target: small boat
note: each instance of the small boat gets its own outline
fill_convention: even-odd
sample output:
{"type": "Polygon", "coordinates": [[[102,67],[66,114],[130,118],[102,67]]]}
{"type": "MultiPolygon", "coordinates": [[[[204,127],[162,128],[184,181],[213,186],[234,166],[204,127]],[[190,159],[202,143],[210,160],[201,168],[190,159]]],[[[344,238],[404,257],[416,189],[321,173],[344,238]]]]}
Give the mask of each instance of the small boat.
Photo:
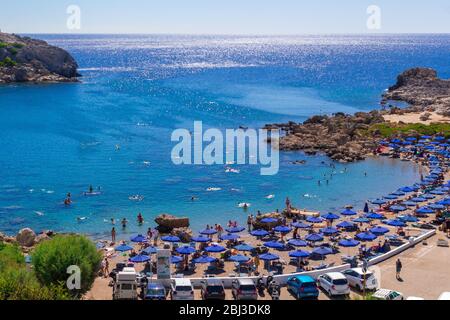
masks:
{"type": "Polygon", "coordinates": [[[239,203],[238,206],[239,208],[243,208],[245,209],[250,207],[252,205],[249,203],[239,203]]]}
{"type": "Polygon", "coordinates": [[[215,187],[210,187],[206,189],[206,191],[211,192],[223,190],[221,188],[215,187]]]}
{"type": "Polygon", "coordinates": [[[269,200],[276,198],[274,197],[276,196],[272,194],[265,197],[265,198],[269,200]]]}

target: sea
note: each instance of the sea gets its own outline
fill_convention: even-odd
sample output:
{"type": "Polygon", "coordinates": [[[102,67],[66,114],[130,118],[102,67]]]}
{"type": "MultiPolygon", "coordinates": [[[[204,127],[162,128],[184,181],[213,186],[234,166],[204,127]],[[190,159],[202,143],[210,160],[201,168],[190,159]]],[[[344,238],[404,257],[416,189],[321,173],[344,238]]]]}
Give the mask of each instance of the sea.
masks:
{"type": "Polygon", "coordinates": [[[226,172],[226,165],[175,165],[170,156],[175,143],[171,141],[171,133],[180,127],[192,130],[194,121],[202,121],[204,128],[235,129],[241,126],[258,129],[269,123],[300,122],[315,114],[352,113],[380,108],[380,97],[402,71],[417,66],[435,68],[442,78],[450,78],[450,35],[354,35],[260,36],[124,35],[62,35],[40,34],[32,36],[68,50],[79,63],[80,82],[57,84],[14,84],[0,86],[0,231],[12,235],[25,226],[37,231],[49,229],[59,232],[80,232],[95,238],[108,238],[112,225],[111,220],[129,219],[127,229],[118,228],[118,238],[127,239],[131,234],[145,233],[148,227],[155,227],[154,218],[162,212],[189,217],[192,229],[197,232],[207,225],[235,220],[244,224],[249,213],[282,210],[288,196],[295,207],[326,212],[338,212],[347,204],[361,210],[366,201],[382,196],[419,179],[419,168],[411,163],[384,158],[372,159],[350,164],[334,164],[324,155],[308,156],[301,152],[280,152],[280,171],[274,176],[261,176],[259,165],[232,165],[234,172],[226,172]],[[71,206],[64,206],[63,201],[70,191],[73,201],[71,206]],[[140,227],[136,222],[137,213],[142,213],[146,222],[140,227]],[[84,195],[91,184],[95,195],[84,195]],[[251,205],[246,211],[238,205],[245,202],[251,205]],[[292,164],[298,160],[304,160],[305,164],[292,164]]]}

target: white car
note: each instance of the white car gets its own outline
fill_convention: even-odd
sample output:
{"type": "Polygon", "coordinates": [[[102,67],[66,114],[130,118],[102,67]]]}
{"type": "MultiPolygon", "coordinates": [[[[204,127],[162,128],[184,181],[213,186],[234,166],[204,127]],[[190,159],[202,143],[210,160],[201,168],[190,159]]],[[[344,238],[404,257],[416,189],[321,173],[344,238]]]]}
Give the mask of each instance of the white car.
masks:
{"type": "Polygon", "coordinates": [[[373,298],[379,300],[404,300],[404,297],[402,293],[393,290],[383,289],[378,289],[372,296],[373,298]]]}
{"type": "Polygon", "coordinates": [[[439,296],[438,300],[450,300],[450,292],[444,292],[439,296]]]}
{"type": "Polygon", "coordinates": [[[420,297],[411,296],[406,299],[407,300],[420,300],[418,301],[426,300],[424,298],[420,297]]]}
{"type": "Polygon", "coordinates": [[[348,281],[345,275],[341,273],[337,272],[330,272],[332,273],[327,273],[319,276],[317,280],[319,285],[329,296],[333,296],[348,295],[350,294],[350,289],[348,281]]]}
{"type": "Polygon", "coordinates": [[[190,279],[184,278],[175,278],[171,284],[171,300],[194,300],[194,290],[191,282],[190,279]]]}
{"type": "Polygon", "coordinates": [[[355,288],[361,291],[365,288],[367,290],[375,290],[378,286],[378,282],[373,272],[369,270],[366,272],[365,281],[364,285],[364,273],[362,268],[352,268],[354,269],[349,269],[343,272],[343,273],[347,279],[350,286],[355,288]]]}

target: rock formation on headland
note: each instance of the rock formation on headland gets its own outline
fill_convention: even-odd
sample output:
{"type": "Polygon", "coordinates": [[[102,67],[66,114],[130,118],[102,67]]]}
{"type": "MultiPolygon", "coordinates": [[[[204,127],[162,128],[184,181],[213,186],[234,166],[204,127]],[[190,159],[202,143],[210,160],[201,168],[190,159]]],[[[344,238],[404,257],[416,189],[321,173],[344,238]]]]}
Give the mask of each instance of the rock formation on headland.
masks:
{"type": "Polygon", "coordinates": [[[435,111],[440,114],[446,115],[450,115],[450,80],[439,79],[436,70],[424,68],[415,68],[406,71],[399,75],[396,84],[390,88],[383,96],[382,104],[386,105],[389,100],[406,102],[410,105],[409,110],[414,111],[435,111]]]}
{"type": "Polygon", "coordinates": [[[12,34],[0,33],[0,83],[23,82],[33,82],[37,83],[52,82],[76,82],[79,75],[77,72],[78,65],[74,59],[69,53],[62,49],[48,44],[45,41],[33,39],[12,34]]]}
{"type": "MultiPolygon", "coordinates": [[[[265,126],[266,129],[280,129],[284,134],[279,140],[280,149],[287,151],[302,150],[307,154],[324,153],[332,159],[341,162],[351,162],[364,159],[374,151],[381,136],[376,126],[387,123],[383,115],[401,112],[395,108],[388,110],[372,111],[368,113],[360,112],[353,115],[338,113],[328,116],[314,116],[302,123],[270,124],[265,126]]],[[[383,96],[382,104],[386,104],[389,100],[406,101],[410,106],[401,110],[402,113],[415,112],[435,111],[443,115],[450,115],[450,81],[438,79],[435,70],[422,68],[414,68],[406,71],[399,76],[396,84],[387,91],[383,96]]]]}

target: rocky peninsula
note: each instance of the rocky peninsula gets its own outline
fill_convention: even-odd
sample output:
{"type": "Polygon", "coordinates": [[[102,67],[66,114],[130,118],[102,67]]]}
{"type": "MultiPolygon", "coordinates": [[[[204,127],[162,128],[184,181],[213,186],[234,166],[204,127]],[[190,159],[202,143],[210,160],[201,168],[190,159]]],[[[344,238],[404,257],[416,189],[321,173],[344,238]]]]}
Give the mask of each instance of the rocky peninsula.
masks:
{"type": "Polygon", "coordinates": [[[60,48],[50,45],[44,41],[0,32],[0,84],[4,83],[23,82],[43,83],[60,82],[76,82],[79,75],[77,71],[78,66],[74,58],[66,51],[60,48]]]}
{"type": "Polygon", "coordinates": [[[441,133],[450,133],[448,126],[443,126],[449,121],[444,121],[433,127],[426,128],[403,123],[393,123],[386,120],[388,116],[409,113],[419,113],[434,112],[445,116],[450,115],[450,81],[438,79],[436,70],[421,68],[415,68],[406,71],[398,76],[397,83],[393,86],[383,95],[381,103],[385,108],[368,112],[359,112],[352,115],[341,113],[330,115],[314,116],[302,123],[289,122],[282,124],[269,124],[264,127],[268,129],[279,129],[283,134],[279,142],[280,150],[291,151],[301,150],[308,154],[324,153],[333,160],[341,162],[351,162],[365,159],[369,155],[374,154],[381,138],[396,136],[441,133]],[[410,105],[401,109],[391,105],[386,107],[387,103],[392,100],[405,102],[410,105]]]}

